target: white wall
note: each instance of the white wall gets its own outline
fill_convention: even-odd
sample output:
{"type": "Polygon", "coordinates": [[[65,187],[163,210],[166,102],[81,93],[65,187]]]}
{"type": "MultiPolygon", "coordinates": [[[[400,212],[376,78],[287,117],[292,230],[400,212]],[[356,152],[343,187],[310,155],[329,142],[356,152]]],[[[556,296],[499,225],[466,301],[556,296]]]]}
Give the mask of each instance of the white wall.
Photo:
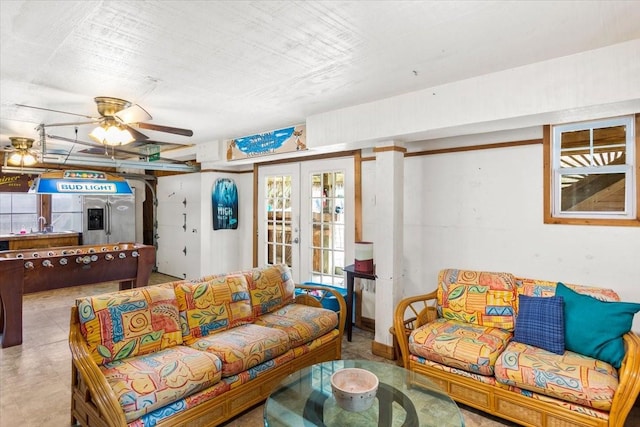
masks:
{"type": "MultiPolygon", "coordinates": [[[[459,268],[509,272],[518,276],[613,288],[624,301],[640,302],[640,227],[617,227],[554,225],[543,223],[542,144],[519,147],[471,151],[405,158],[404,235],[404,295],[408,296],[435,290],[438,271],[443,268],[459,268]]],[[[375,198],[370,197],[375,176],[375,162],[364,162],[363,167],[363,219],[364,239],[372,232],[371,214],[375,208],[375,198]]],[[[635,316],[633,330],[640,331],[640,316],[635,316]]]]}
{"type": "Polygon", "coordinates": [[[307,118],[307,146],[312,149],[320,147],[343,144],[347,147],[365,141],[398,140],[409,141],[520,128],[536,125],[593,119],[637,112],[640,105],[640,38],[629,42],[489,74],[350,107],[314,115],[307,118]]]}
{"type": "Polygon", "coordinates": [[[143,242],[143,204],[146,198],[146,187],[143,181],[137,180],[128,180],[128,182],[135,192],[135,242],[143,242]]]}
{"type": "Polygon", "coordinates": [[[160,177],[158,181],[158,271],[181,278],[192,279],[208,275],[243,270],[252,267],[253,193],[253,181],[251,173],[236,174],[232,173],[205,172],[201,173],[186,174],[160,177]],[[238,228],[234,230],[213,230],[212,201],[212,193],[216,178],[233,178],[238,190],[238,228]],[[182,229],[185,218],[187,227],[182,229]],[[186,207],[182,202],[186,199],[186,207]]]}
{"type": "Polygon", "coordinates": [[[202,175],[201,187],[202,201],[201,211],[202,215],[201,246],[202,259],[201,268],[201,276],[217,273],[222,273],[248,269],[252,267],[253,258],[252,252],[253,208],[253,173],[243,173],[239,174],[233,173],[205,172],[202,175]],[[238,194],[238,228],[234,230],[213,230],[212,207],[211,197],[214,184],[217,178],[230,178],[236,183],[238,194]]]}

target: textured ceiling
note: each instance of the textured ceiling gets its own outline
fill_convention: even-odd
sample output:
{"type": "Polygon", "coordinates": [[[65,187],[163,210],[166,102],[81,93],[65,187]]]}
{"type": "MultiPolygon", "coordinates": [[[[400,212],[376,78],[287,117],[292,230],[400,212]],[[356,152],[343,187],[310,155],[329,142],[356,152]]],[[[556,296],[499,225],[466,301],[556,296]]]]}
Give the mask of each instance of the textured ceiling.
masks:
{"type": "MultiPolygon", "coordinates": [[[[92,116],[97,116],[94,96],[110,96],[126,99],[143,107],[154,117],[150,123],[193,129],[193,138],[143,130],[150,139],[180,144],[196,144],[249,135],[305,122],[307,116],[455,81],[640,38],[640,2],[628,1],[543,1],[343,1],[1,1],[0,145],[7,145],[9,136],[37,137],[36,125],[77,121],[79,117],[16,106],[22,104],[92,116]]],[[[75,139],[74,126],[47,128],[48,133],[75,139]]],[[[79,151],[88,147],[51,141],[50,148],[79,151]]],[[[92,126],[78,126],[78,138],[86,141],[92,126]]]]}

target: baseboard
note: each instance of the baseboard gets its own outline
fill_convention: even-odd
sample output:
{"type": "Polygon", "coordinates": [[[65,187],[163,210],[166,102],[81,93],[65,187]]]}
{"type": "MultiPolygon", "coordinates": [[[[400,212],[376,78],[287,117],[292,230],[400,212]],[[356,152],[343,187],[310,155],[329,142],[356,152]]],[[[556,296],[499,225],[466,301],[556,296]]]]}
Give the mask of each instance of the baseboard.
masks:
{"type": "Polygon", "coordinates": [[[395,352],[393,346],[386,345],[373,340],[371,349],[373,354],[377,356],[385,358],[391,360],[395,360],[395,352]]]}
{"type": "Polygon", "coordinates": [[[356,326],[360,328],[361,329],[372,332],[375,332],[375,319],[371,319],[363,317],[360,317],[359,322],[356,322],[356,326]]]}

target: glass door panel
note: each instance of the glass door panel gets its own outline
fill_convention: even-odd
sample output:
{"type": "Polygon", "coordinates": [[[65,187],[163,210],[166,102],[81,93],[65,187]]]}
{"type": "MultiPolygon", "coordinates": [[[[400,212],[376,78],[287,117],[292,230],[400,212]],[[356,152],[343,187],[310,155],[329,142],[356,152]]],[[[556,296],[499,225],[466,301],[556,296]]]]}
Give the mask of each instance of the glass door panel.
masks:
{"type": "Polygon", "coordinates": [[[267,256],[266,263],[271,264],[284,263],[291,267],[292,265],[292,241],[291,236],[292,230],[291,205],[291,176],[278,175],[266,177],[265,187],[266,185],[267,209],[266,215],[267,221],[267,227],[266,246],[267,256]]]}
{"type": "Polygon", "coordinates": [[[342,285],[343,277],[345,241],[344,224],[344,171],[339,171],[312,173],[310,181],[311,191],[312,227],[313,231],[312,246],[313,255],[311,266],[311,278],[312,282],[336,285],[342,285]]]}
{"type": "Polygon", "coordinates": [[[308,281],[340,287],[345,286],[343,269],[353,257],[354,223],[354,170],[352,158],[338,158],[301,163],[301,199],[305,208],[301,209],[302,241],[301,248],[301,264],[306,267],[306,277],[308,281]]]}
{"type": "Polygon", "coordinates": [[[266,166],[259,169],[258,207],[258,265],[285,263],[291,268],[295,281],[299,270],[298,266],[299,250],[298,246],[299,190],[299,166],[295,164],[289,165],[266,166]]]}

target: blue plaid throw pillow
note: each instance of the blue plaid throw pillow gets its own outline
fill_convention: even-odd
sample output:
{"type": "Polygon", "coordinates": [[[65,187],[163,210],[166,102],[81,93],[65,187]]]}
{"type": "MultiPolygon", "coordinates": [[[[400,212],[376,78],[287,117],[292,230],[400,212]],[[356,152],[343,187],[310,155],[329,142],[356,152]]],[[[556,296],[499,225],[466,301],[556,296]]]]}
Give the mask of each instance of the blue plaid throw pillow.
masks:
{"type": "Polygon", "coordinates": [[[549,297],[534,297],[523,295],[519,295],[519,309],[514,332],[514,340],[526,344],[535,346],[557,354],[565,354],[563,298],[559,296],[549,297]]]}

